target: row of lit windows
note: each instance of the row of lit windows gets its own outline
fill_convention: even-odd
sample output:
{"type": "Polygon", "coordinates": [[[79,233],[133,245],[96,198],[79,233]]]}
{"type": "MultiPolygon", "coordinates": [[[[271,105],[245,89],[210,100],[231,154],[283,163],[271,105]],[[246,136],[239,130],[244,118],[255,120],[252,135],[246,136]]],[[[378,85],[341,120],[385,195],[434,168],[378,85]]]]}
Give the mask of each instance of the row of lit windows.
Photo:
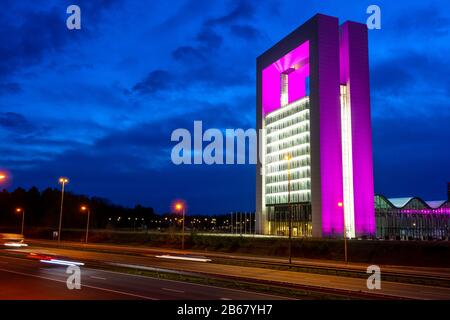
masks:
{"type": "Polygon", "coordinates": [[[271,124],[281,119],[287,118],[288,117],[294,114],[301,113],[301,112],[309,109],[309,101],[308,97],[305,97],[305,98],[295,101],[290,104],[286,106],[276,110],[266,115],[265,120],[267,125],[271,124]]]}
{"type": "Polygon", "coordinates": [[[310,154],[310,144],[309,137],[306,139],[298,139],[287,142],[280,145],[267,146],[266,150],[266,154],[277,153],[279,154],[284,152],[283,156],[287,155],[285,154],[290,154],[290,151],[294,149],[294,147],[298,147],[298,149],[302,148],[303,154],[310,154]],[[303,141],[306,140],[308,141],[302,143],[302,142],[299,141],[303,141]]]}
{"type": "MultiPolygon", "coordinates": [[[[288,176],[287,172],[285,172],[275,175],[266,176],[265,180],[266,184],[277,183],[285,182],[288,181],[288,176]]],[[[307,170],[302,170],[298,171],[290,172],[290,176],[291,180],[308,179],[310,178],[307,170]]]]}
{"type": "Polygon", "coordinates": [[[292,153],[298,150],[297,156],[304,155],[309,155],[310,153],[310,143],[305,143],[303,144],[297,145],[286,148],[280,149],[279,146],[271,146],[266,148],[266,156],[283,156],[283,160],[286,155],[291,155],[291,157],[294,157],[292,153]]]}
{"type": "MultiPolygon", "coordinates": [[[[311,184],[310,180],[296,180],[292,181],[291,180],[290,187],[292,193],[292,191],[305,190],[310,190],[311,188],[311,184]]],[[[283,192],[288,192],[288,183],[282,183],[284,184],[266,185],[266,195],[283,192]]]]}
{"type": "MultiPolygon", "coordinates": [[[[290,169],[293,169],[310,166],[310,162],[309,157],[307,158],[303,157],[305,158],[300,158],[297,160],[291,160],[290,165],[290,169]]],[[[288,168],[288,164],[286,160],[283,164],[283,162],[279,162],[270,164],[267,165],[268,169],[277,168],[279,169],[275,171],[280,171],[287,170],[288,168]]],[[[271,170],[270,170],[269,172],[275,172],[271,170]]]]}
{"type": "Polygon", "coordinates": [[[281,139],[277,139],[267,138],[266,141],[266,145],[268,146],[283,145],[290,142],[295,141],[301,141],[298,143],[303,143],[310,142],[310,136],[308,131],[302,131],[295,135],[286,135],[281,139]]]}
{"type": "Polygon", "coordinates": [[[294,125],[290,126],[286,126],[285,128],[281,129],[272,128],[266,129],[266,139],[267,143],[271,143],[280,140],[284,139],[301,134],[304,134],[309,133],[309,121],[307,121],[303,120],[303,121],[294,125]]]}
{"type": "MultiPolygon", "coordinates": [[[[290,167],[291,173],[297,170],[306,170],[309,177],[310,171],[309,161],[305,159],[306,160],[295,161],[291,161],[291,163],[290,167]],[[302,161],[306,161],[303,164],[302,163],[301,165],[302,161]]],[[[281,163],[269,165],[266,166],[266,174],[270,174],[282,171],[288,171],[288,166],[287,162],[283,163],[281,161],[281,163]]]]}
{"type": "MultiPolygon", "coordinates": [[[[284,204],[288,203],[288,196],[287,191],[286,193],[280,194],[276,194],[266,195],[266,203],[267,205],[276,204],[284,204]]],[[[291,193],[290,197],[290,201],[293,202],[307,202],[311,201],[311,191],[309,190],[302,190],[304,191],[291,193]]]]}
{"type": "MultiPolygon", "coordinates": [[[[281,152],[277,153],[271,153],[267,155],[266,156],[266,163],[269,164],[276,162],[280,162],[278,161],[285,162],[286,160],[286,154],[285,154],[281,152]]],[[[303,148],[296,148],[290,152],[286,152],[291,156],[291,161],[297,160],[295,159],[297,158],[308,158],[310,157],[308,152],[303,148]]]]}
{"type": "Polygon", "coordinates": [[[291,117],[284,119],[282,119],[270,125],[266,124],[265,129],[266,127],[267,133],[272,133],[276,131],[281,131],[291,126],[295,126],[304,127],[305,131],[309,131],[309,121],[310,119],[309,112],[304,112],[304,113],[291,116],[291,117]]]}

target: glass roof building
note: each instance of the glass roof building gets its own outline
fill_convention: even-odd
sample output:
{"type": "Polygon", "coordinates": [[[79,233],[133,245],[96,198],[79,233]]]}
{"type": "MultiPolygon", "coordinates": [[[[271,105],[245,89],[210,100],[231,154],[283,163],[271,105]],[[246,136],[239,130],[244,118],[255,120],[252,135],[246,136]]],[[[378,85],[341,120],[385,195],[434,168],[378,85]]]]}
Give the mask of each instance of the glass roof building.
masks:
{"type": "Polygon", "coordinates": [[[422,240],[433,239],[448,239],[450,236],[449,230],[450,222],[450,193],[449,199],[440,201],[425,201],[417,197],[397,198],[387,198],[381,195],[375,195],[377,238],[386,239],[418,239],[422,240]]]}

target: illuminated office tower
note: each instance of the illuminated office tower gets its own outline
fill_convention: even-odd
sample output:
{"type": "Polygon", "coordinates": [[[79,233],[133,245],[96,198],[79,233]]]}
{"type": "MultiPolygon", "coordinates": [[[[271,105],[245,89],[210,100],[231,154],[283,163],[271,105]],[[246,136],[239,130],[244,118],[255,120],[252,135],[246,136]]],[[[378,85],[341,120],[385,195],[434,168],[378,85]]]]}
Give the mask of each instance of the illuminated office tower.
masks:
{"type": "Polygon", "coordinates": [[[345,229],[348,237],[374,236],[375,230],[372,150],[367,33],[366,25],[353,22],[346,22],[340,26],[337,18],[318,14],[283,39],[257,59],[257,127],[262,130],[256,181],[256,227],[260,234],[288,235],[290,214],[292,214],[292,236],[312,237],[342,237],[345,229]]]}

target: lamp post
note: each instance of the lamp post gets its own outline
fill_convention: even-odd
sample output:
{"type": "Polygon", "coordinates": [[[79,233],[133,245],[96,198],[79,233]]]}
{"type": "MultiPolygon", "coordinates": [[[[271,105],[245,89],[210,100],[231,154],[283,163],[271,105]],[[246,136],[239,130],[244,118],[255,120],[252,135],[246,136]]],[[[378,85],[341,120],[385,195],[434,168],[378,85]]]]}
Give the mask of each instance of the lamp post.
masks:
{"type": "Polygon", "coordinates": [[[290,194],[291,188],[290,184],[291,180],[290,173],[290,162],[292,158],[290,154],[287,154],[284,159],[287,161],[288,177],[288,205],[289,225],[289,264],[293,263],[292,262],[292,213],[290,199],[290,194]]]}
{"type": "Polygon", "coordinates": [[[82,205],[80,209],[84,212],[87,212],[87,220],[86,233],[85,242],[87,245],[88,241],[89,230],[90,214],[90,208],[87,206],[82,205]]]}
{"type": "MultiPolygon", "coordinates": [[[[345,210],[343,215],[344,227],[344,253],[345,263],[349,262],[348,261],[347,243],[347,228],[346,223],[345,210]]],[[[342,202],[338,202],[338,207],[343,208],[343,204],[342,202]]]]}
{"type": "Polygon", "coordinates": [[[182,211],[182,250],[184,250],[185,226],[185,208],[184,204],[180,203],[176,203],[175,208],[178,211],[182,211]]]}
{"type": "Polygon", "coordinates": [[[22,218],[21,231],[22,237],[24,234],[24,224],[25,210],[22,208],[16,208],[16,213],[22,213],[22,218]]]}
{"type": "Polygon", "coordinates": [[[59,221],[58,238],[58,242],[60,242],[61,236],[62,219],[63,209],[64,195],[65,185],[69,182],[68,178],[64,177],[60,177],[59,179],[59,183],[62,185],[61,200],[60,217],[59,221]]]}

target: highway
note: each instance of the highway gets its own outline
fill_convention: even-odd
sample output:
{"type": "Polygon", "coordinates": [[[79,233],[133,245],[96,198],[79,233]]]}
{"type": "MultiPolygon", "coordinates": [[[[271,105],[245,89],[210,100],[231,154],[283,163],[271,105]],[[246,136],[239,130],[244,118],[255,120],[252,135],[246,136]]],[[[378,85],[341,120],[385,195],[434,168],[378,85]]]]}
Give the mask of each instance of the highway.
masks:
{"type": "Polygon", "coordinates": [[[122,300],[129,299],[152,300],[273,300],[286,299],[278,296],[262,294],[245,291],[167,280],[162,280],[141,276],[87,268],[81,266],[81,290],[68,290],[66,283],[68,275],[64,266],[48,265],[39,261],[0,255],[0,281],[1,285],[0,300],[24,299],[53,300],[65,299],[78,300],[122,300]]]}
{"type": "MultiPolygon", "coordinates": [[[[131,253],[141,255],[148,255],[169,254],[178,255],[182,254],[195,255],[201,255],[213,259],[228,259],[267,263],[286,263],[288,259],[279,257],[253,255],[249,254],[216,252],[206,251],[182,250],[167,248],[140,246],[120,245],[99,243],[91,244],[85,244],[77,242],[61,242],[64,248],[90,249],[114,253],[131,253]]],[[[313,267],[334,268],[366,272],[367,264],[354,262],[346,263],[342,261],[337,261],[297,258],[293,257],[292,262],[295,266],[313,267]]],[[[421,267],[411,266],[382,265],[378,265],[386,272],[398,273],[404,275],[426,275],[450,278],[450,266],[446,268],[421,267]]],[[[47,246],[54,247],[56,242],[48,240],[39,240],[27,239],[27,242],[38,247],[43,247],[47,246]]]]}
{"type": "MultiPolygon", "coordinates": [[[[84,251],[79,249],[65,248],[50,248],[31,246],[32,247],[15,250],[7,250],[12,253],[36,252],[53,256],[64,257],[97,265],[102,264],[110,266],[128,267],[133,269],[156,270],[167,272],[186,273],[207,276],[214,278],[224,278],[244,281],[268,283],[320,290],[328,289],[337,290],[344,294],[357,293],[363,293],[376,298],[384,297],[414,299],[450,299],[450,288],[425,285],[382,281],[381,290],[368,290],[365,278],[359,278],[270,269],[266,268],[243,266],[215,263],[214,259],[209,262],[188,261],[159,258],[154,253],[137,255],[127,254],[124,249],[120,254],[116,252],[112,253],[93,251],[84,251]]],[[[131,284],[125,286],[126,291],[140,295],[142,283],[137,281],[135,288],[132,281],[123,281],[131,284]]],[[[219,293],[214,295],[207,294],[208,298],[213,299],[228,298],[219,293]]],[[[200,293],[191,292],[188,297],[203,299],[200,293]]],[[[114,288],[122,289],[123,285],[122,280],[117,280],[114,288]]],[[[99,281],[95,279],[89,278],[87,284],[93,282],[93,286],[98,285],[99,281]]],[[[185,298],[175,294],[177,292],[172,292],[171,299],[185,298]]],[[[157,290],[161,291],[164,285],[157,284],[157,290]]],[[[150,297],[160,297],[151,291],[150,297]]],[[[103,273],[106,271],[88,270],[92,272],[103,273]]],[[[178,291],[192,292],[176,287],[178,291]]],[[[165,291],[161,298],[166,300],[165,291]]],[[[145,278],[149,281],[163,281],[145,278]]],[[[103,274],[95,277],[104,278],[103,274]]],[[[128,275],[120,275],[128,279],[128,275]]],[[[214,288],[220,292],[221,288],[214,288]]],[[[16,271],[15,267],[12,271],[16,271]]]]}

